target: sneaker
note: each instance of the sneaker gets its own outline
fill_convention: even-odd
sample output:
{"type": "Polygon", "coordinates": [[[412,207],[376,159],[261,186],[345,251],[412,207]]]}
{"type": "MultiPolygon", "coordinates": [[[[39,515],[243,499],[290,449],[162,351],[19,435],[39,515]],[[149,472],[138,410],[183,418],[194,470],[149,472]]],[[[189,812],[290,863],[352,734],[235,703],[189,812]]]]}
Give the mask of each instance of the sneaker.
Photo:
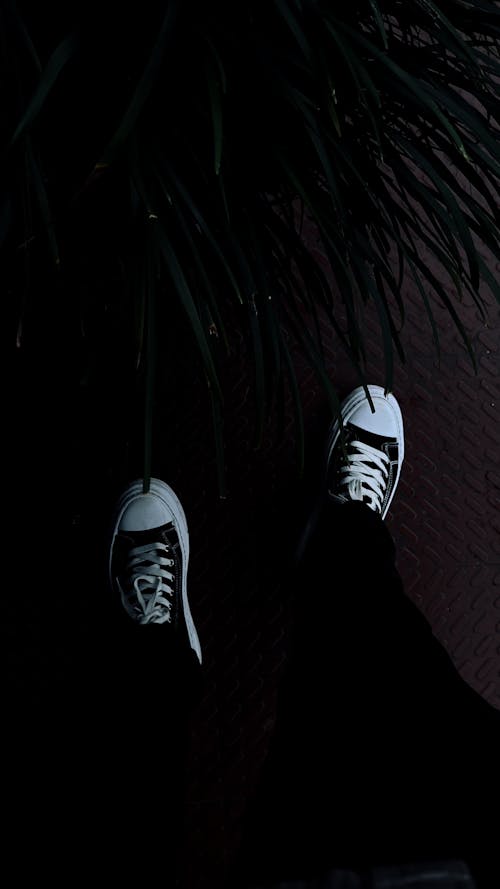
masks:
{"type": "Polygon", "coordinates": [[[341,430],[338,420],[333,423],[329,433],[327,455],[328,466],[327,475],[328,494],[336,502],[360,501],[385,518],[396,490],[404,457],[404,436],[402,416],[398,403],[392,394],[385,394],[384,389],[370,384],[368,388],[372,403],[373,409],[362,386],[356,389],[341,404],[343,425],[341,430]]]}
{"type": "Polygon", "coordinates": [[[189,553],[189,536],[186,518],[180,502],[171,488],[160,479],[151,478],[149,493],[143,493],[143,480],[136,480],[125,489],[117,505],[112,533],[109,562],[109,574],[112,589],[120,595],[122,604],[129,616],[140,624],[170,624],[176,629],[187,629],[190,645],[201,663],[202,659],[200,643],[190,610],[187,594],[187,576],[189,553]]]}

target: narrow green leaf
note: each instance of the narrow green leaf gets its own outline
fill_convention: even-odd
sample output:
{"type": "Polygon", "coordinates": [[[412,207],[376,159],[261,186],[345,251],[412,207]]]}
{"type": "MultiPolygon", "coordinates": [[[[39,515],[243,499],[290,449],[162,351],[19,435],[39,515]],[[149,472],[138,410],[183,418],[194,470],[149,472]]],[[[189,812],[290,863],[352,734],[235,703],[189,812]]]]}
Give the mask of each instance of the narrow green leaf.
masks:
{"type": "Polygon", "coordinates": [[[318,352],[317,347],[302,319],[299,314],[297,317],[293,312],[288,312],[288,321],[298,342],[302,347],[323,386],[328,401],[333,414],[338,414],[340,407],[339,399],[333,387],[328,375],[322,359],[318,352]]]}
{"type": "Polygon", "coordinates": [[[224,422],[221,401],[214,391],[207,376],[207,382],[210,399],[214,441],[218,490],[220,499],[226,499],[228,494],[227,483],[227,475],[225,461],[224,432],[224,422]]]}
{"type": "Polygon", "coordinates": [[[309,60],[311,57],[311,48],[305,36],[305,30],[297,20],[289,6],[287,0],[273,0],[274,3],[303,54],[309,60]]]}
{"type": "Polygon", "coordinates": [[[310,102],[296,88],[292,88],[288,91],[287,100],[291,103],[298,113],[299,120],[312,144],[320,162],[324,175],[329,186],[332,200],[340,213],[341,211],[340,198],[337,181],[329,158],[327,146],[322,133],[318,125],[317,119],[308,106],[310,102]]]}
{"type": "Polygon", "coordinates": [[[263,329],[267,332],[271,362],[271,368],[268,376],[270,376],[272,389],[271,401],[276,397],[277,385],[281,375],[282,369],[280,343],[280,333],[278,315],[276,304],[280,302],[277,283],[270,291],[266,298],[262,302],[261,312],[263,316],[263,329]]]}
{"type": "Polygon", "coordinates": [[[153,422],[154,410],[156,366],[156,284],[151,251],[152,247],[149,243],[145,241],[143,292],[142,300],[145,310],[146,327],[145,342],[144,404],[144,441],[143,464],[143,493],[149,493],[152,465],[153,422]]]}
{"type": "MultiPolygon", "coordinates": [[[[452,41],[452,45],[455,53],[460,56],[470,65],[477,68],[477,56],[468,46],[465,39],[457,30],[439,7],[430,0],[420,0],[420,3],[429,10],[432,18],[440,21],[452,41]]],[[[443,44],[443,31],[441,30],[440,34],[441,38],[440,43],[443,44]]]]}
{"type": "MultiPolygon", "coordinates": [[[[227,351],[229,351],[229,344],[227,334],[213,286],[211,277],[207,271],[195,238],[195,228],[192,220],[186,217],[186,209],[180,201],[176,206],[178,227],[183,234],[188,245],[193,262],[204,288],[208,301],[207,309],[209,308],[213,316],[213,322],[217,332],[223,339],[227,351]]],[[[155,170],[159,189],[168,199],[170,194],[169,188],[160,173],[155,170]]]]}
{"type": "Polygon", "coordinates": [[[214,167],[216,176],[219,176],[221,164],[223,139],[223,121],[222,98],[219,84],[212,74],[212,72],[207,72],[207,80],[210,102],[212,121],[214,144],[214,167]]]}
{"type": "MultiPolygon", "coordinates": [[[[165,180],[159,170],[164,169],[172,186],[184,203],[207,240],[212,250],[219,260],[229,280],[240,303],[243,303],[240,286],[229,262],[227,253],[222,250],[214,232],[212,227],[208,224],[203,214],[195,202],[193,197],[180,179],[176,171],[171,168],[167,163],[166,158],[163,156],[158,166],[157,175],[161,183],[165,180]]],[[[158,159],[154,161],[157,163],[158,159]]]]}
{"type": "Polygon", "coordinates": [[[209,48],[212,57],[215,63],[223,94],[227,93],[227,78],[225,68],[220,55],[210,37],[205,32],[203,38],[209,48]]]}
{"type": "Polygon", "coordinates": [[[402,274],[400,268],[398,268],[399,278],[399,282],[396,278],[393,263],[389,264],[385,261],[395,243],[388,245],[383,254],[384,246],[382,240],[379,236],[384,231],[381,228],[378,232],[372,231],[370,234],[376,245],[374,253],[373,265],[378,271],[387,286],[390,290],[393,296],[397,306],[399,314],[400,330],[404,326],[406,314],[405,303],[401,295],[402,274]]]}
{"type": "Polygon", "coordinates": [[[330,64],[327,60],[320,46],[317,51],[318,61],[320,68],[320,78],[325,86],[324,95],[324,102],[327,113],[333,125],[337,138],[342,139],[342,130],[338,114],[336,108],[336,91],[330,73],[330,64]]]}
{"type": "Polygon", "coordinates": [[[261,320],[260,324],[266,357],[271,363],[270,369],[266,370],[266,377],[270,376],[273,386],[279,374],[280,363],[281,359],[278,338],[278,328],[277,313],[281,295],[281,290],[276,279],[274,263],[276,262],[276,243],[264,219],[268,218],[267,208],[264,204],[263,209],[262,224],[258,233],[255,228],[253,214],[245,213],[245,230],[241,232],[241,236],[251,252],[253,262],[252,266],[259,289],[259,295],[258,312],[261,320]]]}
{"type": "Polygon", "coordinates": [[[218,186],[223,207],[224,207],[225,215],[227,224],[231,227],[232,223],[226,191],[223,177],[219,175],[217,179],[218,186]]]}
{"type": "Polygon", "coordinates": [[[193,334],[198,345],[206,373],[217,397],[223,400],[222,394],[211,352],[199,315],[195,302],[178,258],[165,230],[159,222],[153,228],[159,249],[164,259],[167,271],[190,323],[193,334]]]}
{"type": "Polygon", "coordinates": [[[75,52],[77,45],[77,40],[75,34],[70,34],[63,39],[51,56],[41,76],[37,86],[25,112],[17,126],[11,140],[12,146],[20,137],[34,122],[41,111],[48,96],[63,69],[75,52]]]}
{"type": "Polygon", "coordinates": [[[8,235],[11,224],[12,214],[12,203],[10,195],[5,195],[0,204],[0,248],[8,236],[8,235]]]}
{"type": "Polygon", "coordinates": [[[437,327],[428,296],[423,285],[420,277],[416,269],[414,264],[408,256],[408,265],[412,277],[416,284],[422,299],[430,323],[433,340],[439,363],[441,356],[441,350],[439,336],[437,327]]]}
{"type": "Polygon", "coordinates": [[[371,276],[370,272],[366,269],[362,261],[354,267],[354,274],[356,278],[360,283],[360,288],[364,289],[367,294],[372,297],[375,305],[379,320],[382,337],[385,368],[385,387],[387,391],[392,391],[394,374],[394,344],[395,340],[394,335],[395,331],[393,326],[383,298],[371,276]]]}
{"type": "Polygon", "coordinates": [[[14,23],[14,25],[28,54],[32,61],[34,66],[39,74],[42,72],[42,65],[30,34],[17,8],[17,4],[11,0],[9,0],[8,5],[9,9],[9,13],[14,23]]]}
{"type": "Polygon", "coordinates": [[[134,303],[135,313],[134,312],[136,343],[136,351],[135,366],[137,371],[140,368],[144,361],[146,334],[147,294],[147,289],[145,285],[145,280],[144,265],[141,261],[140,269],[138,271],[134,263],[130,275],[132,282],[132,292],[137,292],[139,296],[138,300],[134,303]]]}
{"type": "Polygon", "coordinates": [[[289,350],[284,337],[281,337],[281,350],[285,367],[287,372],[287,378],[289,382],[295,421],[297,436],[297,461],[300,475],[303,474],[305,462],[305,441],[304,418],[300,390],[298,384],[294,366],[289,350]]]}
{"type": "Polygon", "coordinates": [[[452,191],[446,184],[433,165],[428,163],[418,150],[413,149],[413,155],[419,161],[421,168],[428,176],[442,196],[445,207],[451,214],[458,231],[462,245],[466,253],[469,264],[469,269],[472,285],[476,290],[479,286],[479,270],[477,258],[477,251],[471,236],[467,218],[462,211],[452,191]]]}
{"type": "Polygon", "coordinates": [[[318,307],[313,293],[309,293],[309,287],[305,281],[301,280],[296,271],[290,267],[289,269],[283,268],[281,271],[281,278],[288,280],[288,309],[293,309],[297,317],[302,319],[302,323],[306,323],[311,336],[311,342],[314,342],[319,357],[324,361],[324,350],[322,340],[318,311],[318,307]]]}
{"type": "Polygon", "coordinates": [[[336,52],[342,57],[349,73],[355,85],[357,97],[363,107],[364,112],[368,117],[371,124],[376,143],[381,146],[380,118],[373,111],[366,97],[370,97],[376,110],[381,108],[381,99],[380,94],[366,68],[362,63],[358,53],[354,53],[347,38],[338,34],[334,25],[325,14],[324,22],[334,44],[336,52]]]}
{"type": "Polygon", "coordinates": [[[477,260],[477,253],[467,223],[456,199],[451,190],[437,172],[434,165],[428,161],[418,149],[414,142],[410,143],[403,137],[399,136],[397,139],[398,143],[408,156],[417,163],[430,179],[441,196],[444,206],[444,211],[450,213],[458,231],[461,242],[468,258],[470,275],[473,286],[477,289],[479,285],[479,272],[477,260]]]}
{"type": "MultiPolygon", "coordinates": [[[[454,115],[462,127],[467,126],[474,141],[470,143],[472,151],[487,148],[489,153],[489,165],[497,175],[500,171],[498,137],[494,137],[491,131],[484,125],[484,120],[469,104],[465,99],[453,94],[451,89],[439,91],[431,84],[426,84],[426,90],[433,98],[435,102],[443,105],[454,115]]],[[[461,153],[467,158],[469,153],[464,148],[461,153]]]]}
{"type": "MultiPolygon", "coordinates": [[[[487,203],[494,218],[497,214],[500,203],[498,191],[494,195],[488,186],[485,178],[482,174],[478,172],[472,164],[459,157],[455,160],[455,165],[465,178],[476,190],[487,203]]],[[[454,170],[446,160],[441,158],[436,148],[430,151],[433,164],[441,176],[448,184],[452,188],[457,186],[457,178],[454,170]]],[[[460,196],[462,200],[467,199],[468,195],[464,189],[460,189],[460,196]]],[[[476,199],[471,199],[470,208],[478,206],[476,199]]]]}
{"type": "Polygon", "coordinates": [[[500,281],[493,275],[489,266],[479,253],[478,258],[482,280],[484,280],[496,301],[500,304],[500,281]]]}
{"type": "Polygon", "coordinates": [[[35,157],[29,138],[26,141],[26,158],[27,166],[36,197],[49,247],[54,263],[58,267],[60,264],[60,257],[58,244],[47,191],[39,165],[35,157]]]}
{"type": "MultiPolygon", "coordinates": [[[[442,241],[433,239],[428,228],[417,215],[403,188],[402,182],[399,182],[399,193],[402,203],[397,209],[397,224],[404,229],[407,236],[409,231],[413,231],[417,239],[430,249],[448,275],[453,281],[458,292],[462,291],[460,274],[463,270],[463,266],[448,253],[446,253],[442,241]],[[403,203],[408,209],[404,209],[403,203]]],[[[405,187],[413,197],[412,191],[415,187],[415,177],[413,176],[405,183],[405,187]]],[[[389,195],[386,205],[386,212],[390,207],[394,207],[394,198],[389,195]]],[[[394,186],[394,180],[390,184],[394,186]]]]}
{"type": "Polygon", "coordinates": [[[265,374],[264,355],[262,339],[257,309],[254,297],[249,300],[249,321],[251,334],[252,338],[255,374],[256,408],[257,412],[256,433],[256,442],[255,447],[260,448],[262,444],[264,426],[264,422],[266,411],[266,393],[265,374]]]}
{"type": "Polygon", "coordinates": [[[420,270],[425,279],[431,283],[434,291],[440,299],[443,305],[448,311],[461,337],[470,358],[473,368],[477,373],[477,365],[474,351],[470,339],[464,326],[445,288],[419,256],[417,251],[411,254],[413,262],[420,270]]]}
{"type": "Polygon", "coordinates": [[[326,234],[322,233],[323,248],[334,274],[339,290],[342,295],[343,302],[346,312],[348,329],[349,349],[357,363],[366,363],[366,355],[363,338],[357,318],[357,302],[356,297],[357,287],[353,274],[346,257],[342,255],[333,241],[326,234]]]}
{"type": "Polygon", "coordinates": [[[372,9],[375,21],[379,30],[385,49],[388,49],[388,42],[387,35],[382,15],[377,0],[369,0],[369,3],[372,9]]]}
{"type": "Polygon", "coordinates": [[[173,32],[173,27],[178,13],[178,3],[170,0],[156,41],[144,70],[138,81],[129,104],[116,131],[102,157],[101,163],[110,163],[113,159],[116,152],[128,139],[154,86],[164,61],[166,49],[173,32]]]}
{"type": "Polygon", "coordinates": [[[333,41],[338,52],[343,58],[353,81],[356,87],[357,92],[361,95],[362,91],[361,83],[359,77],[359,59],[350,50],[349,41],[341,38],[335,26],[325,14],[324,23],[333,41]]]}
{"type": "Polygon", "coordinates": [[[411,76],[385,53],[380,51],[373,43],[347,25],[340,23],[339,27],[377,58],[392,74],[392,90],[396,82],[394,76],[399,82],[401,92],[418,107],[419,112],[422,116],[425,108],[445,130],[453,143],[463,156],[467,155],[463,142],[457,130],[442,112],[432,97],[433,90],[429,83],[411,76]]]}

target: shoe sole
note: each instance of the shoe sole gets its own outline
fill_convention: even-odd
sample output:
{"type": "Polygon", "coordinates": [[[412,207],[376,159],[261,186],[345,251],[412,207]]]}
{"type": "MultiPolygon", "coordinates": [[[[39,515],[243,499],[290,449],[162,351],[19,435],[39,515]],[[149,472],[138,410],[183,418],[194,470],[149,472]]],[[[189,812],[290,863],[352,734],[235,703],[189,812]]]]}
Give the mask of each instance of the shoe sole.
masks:
{"type": "MultiPolygon", "coordinates": [[[[382,520],[386,516],[394,496],[400,477],[402,464],[404,459],[404,429],[401,411],[396,398],[390,393],[385,396],[385,391],[382,387],[368,384],[367,389],[371,396],[376,410],[376,399],[382,399],[391,406],[397,425],[397,437],[399,448],[399,459],[396,477],[391,495],[381,515],[382,520]]],[[[341,404],[341,412],[344,425],[348,423],[357,410],[367,399],[365,387],[359,387],[353,390],[350,394],[341,404]]],[[[340,425],[337,419],[332,425],[328,441],[326,457],[326,465],[327,467],[332,452],[340,433],[340,425]]]]}
{"type": "MultiPolygon", "coordinates": [[[[173,514],[181,548],[184,568],[182,575],[182,603],[185,622],[191,647],[197,655],[200,665],[202,661],[201,646],[189,605],[187,590],[187,576],[189,560],[189,535],[186,517],[182,506],[174,491],[164,482],[152,477],[150,481],[149,491],[157,496],[173,514]]],[[[117,530],[124,512],[135,498],[143,494],[143,483],[141,479],[129,485],[120,498],[115,513],[109,560],[109,577],[112,588],[115,588],[112,572],[112,555],[114,542],[118,532],[117,530]]]]}

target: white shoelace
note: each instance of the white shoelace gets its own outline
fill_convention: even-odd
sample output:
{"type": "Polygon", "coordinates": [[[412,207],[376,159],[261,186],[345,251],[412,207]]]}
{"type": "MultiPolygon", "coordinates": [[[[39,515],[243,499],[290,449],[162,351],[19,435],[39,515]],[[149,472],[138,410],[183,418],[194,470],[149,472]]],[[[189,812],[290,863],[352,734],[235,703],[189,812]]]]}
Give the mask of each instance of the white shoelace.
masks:
{"type": "Polygon", "coordinates": [[[340,488],[347,488],[346,496],[353,500],[364,501],[374,511],[381,512],[390,462],[388,457],[381,451],[367,444],[357,441],[351,441],[350,448],[355,449],[358,453],[349,453],[346,460],[346,464],[342,466],[340,488]]]}
{"type": "Polygon", "coordinates": [[[124,591],[119,581],[117,581],[123,596],[135,611],[140,610],[139,623],[146,624],[151,622],[160,623],[171,622],[171,601],[165,597],[173,595],[174,574],[166,569],[174,566],[174,560],[169,555],[169,546],[158,542],[154,542],[145,545],[134,547],[130,551],[127,569],[129,573],[130,585],[128,589],[124,591]]]}

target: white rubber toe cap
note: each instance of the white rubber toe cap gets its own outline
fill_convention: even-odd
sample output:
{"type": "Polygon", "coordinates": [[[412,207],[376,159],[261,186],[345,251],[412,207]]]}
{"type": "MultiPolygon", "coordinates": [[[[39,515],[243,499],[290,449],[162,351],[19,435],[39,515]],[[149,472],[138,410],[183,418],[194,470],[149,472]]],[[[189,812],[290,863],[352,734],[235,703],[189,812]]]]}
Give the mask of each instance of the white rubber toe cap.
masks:
{"type": "Polygon", "coordinates": [[[172,515],[163,502],[156,496],[149,494],[142,494],[135,497],[133,501],[128,505],[124,511],[119,524],[119,529],[125,532],[129,531],[134,532],[153,529],[160,527],[172,520],[172,515]]]}
{"type": "MultiPolygon", "coordinates": [[[[403,422],[400,407],[394,395],[385,393],[382,387],[375,385],[368,385],[368,389],[373,405],[373,412],[363,387],[359,387],[352,391],[342,404],[342,414],[344,423],[350,423],[371,433],[384,437],[397,439],[400,450],[400,460],[402,461],[404,453],[404,435],[403,422]]],[[[334,431],[338,432],[338,427],[336,423],[334,431]]]]}
{"type": "Polygon", "coordinates": [[[389,399],[378,397],[373,393],[372,395],[375,413],[373,413],[367,399],[352,413],[351,421],[355,425],[377,435],[398,438],[399,431],[394,409],[389,399]]]}

